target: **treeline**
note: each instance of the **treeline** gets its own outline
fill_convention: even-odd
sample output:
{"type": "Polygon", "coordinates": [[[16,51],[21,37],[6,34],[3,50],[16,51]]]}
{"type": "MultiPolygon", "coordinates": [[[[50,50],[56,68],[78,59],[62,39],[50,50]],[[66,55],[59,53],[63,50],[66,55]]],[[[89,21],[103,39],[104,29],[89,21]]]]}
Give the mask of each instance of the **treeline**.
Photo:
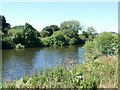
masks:
{"type": "Polygon", "coordinates": [[[75,20],[65,21],[60,24],[60,27],[59,27],[56,25],[52,25],[44,27],[42,31],[40,32],[38,31],[28,23],[25,23],[25,25],[21,25],[12,27],[11,26],[10,24],[6,22],[6,20],[4,16],[0,15],[0,23],[1,21],[0,33],[2,44],[2,49],[6,49],[15,48],[15,47],[18,48],[27,47],[25,48],[39,47],[54,46],[52,45],[59,46],[71,45],[78,44],[84,44],[86,40],[87,41],[92,41],[96,35],[95,31],[93,27],[88,27],[87,31],[83,31],[82,27],[79,22],[80,21],[75,20]],[[77,32],[81,31],[82,33],[80,34],[77,32]]]}

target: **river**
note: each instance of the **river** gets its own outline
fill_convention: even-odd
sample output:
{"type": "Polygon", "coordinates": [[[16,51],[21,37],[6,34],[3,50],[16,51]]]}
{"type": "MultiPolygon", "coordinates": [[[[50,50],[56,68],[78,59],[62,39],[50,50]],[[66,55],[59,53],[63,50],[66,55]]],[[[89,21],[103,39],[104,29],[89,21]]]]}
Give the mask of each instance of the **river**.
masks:
{"type": "Polygon", "coordinates": [[[2,53],[2,77],[3,79],[11,81],[11,80],[20,79],[23,75],[27,74],[28,75],[32,74],[36,72],[40,72],[41,70],[45,70],[47,68],[53,68],[60,65],[61,66],[63,66],[67,61],[68,60],[75,60],[79,65],[82,61],[84,56],[84,52],[83,48],[80,47],[82,46],[75,45],[73,46],[52,47],[38,48],[27,48],[23,50],[9,49],[11,50],[3,50],[2,53]]]}

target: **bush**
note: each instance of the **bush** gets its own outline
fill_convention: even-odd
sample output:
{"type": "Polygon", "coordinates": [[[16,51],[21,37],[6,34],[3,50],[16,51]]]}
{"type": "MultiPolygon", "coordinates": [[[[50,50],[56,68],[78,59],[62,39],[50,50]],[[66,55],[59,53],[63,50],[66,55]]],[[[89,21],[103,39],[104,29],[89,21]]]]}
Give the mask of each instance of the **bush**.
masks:
{"type": "Polygon", "coordinates": [[[116,34],[114,34],[110,32],[104,32],[100,34],[95,38],[94,43],[96,49],[98,49],[98,51],[105,55],[116,55],[118,50],[118,35],[116,34]]]}
{"type": "Polygon", "coordinates": [[[47,31],[41,31],[40,34],[41,39],[42,38],[47,37],[49,36],[49,32],[47,31]]]}
{"type": "Polygon", "coordinates": [[[43,46],[48,47],[46,46],[51,46],[53,43],[52,39],[50,38],[52,37],[45,37],[47,38],[43,38],[41,39],[42,45],[43,46]]]}
{"type": "Polygon", "coordinates": [[[40,47],[41,45],[41,40],[38,38],[37,33],[38,33],[36,29],[31,26],[33,25],[31,25],[27,23],[26,23],[23,30],[25,42],[24,43],[25,47],[29,48],[36,47],[40,47]]]}
{"type": "Polygon", "coordinates": [[[14,43],[12,38],[10,37],[3,37],[2,42],[2,49],[7,49],[14,48],[14,43]]]}
{"type": "Polygon", "coordinates": [[[23,31],[20,27],[20,29],[18,28],[13,28],[8,31],[8,36],[11,36],[13,40],[13,42],[16,44],[20,44],[18,43],[24,44],[25,40],[24,38],[23,31]]]}
{"type": "Polygon", "coordinates": [[[94,60],[96,58],[100,55],[96,48],[95,47],[93,42],[85,42],[87,43],[83,46],[85,53],[85,58],[90,60],[94,60]]]}
{"type": "Polygon", "coordinates": [[[86,44],[84,46],[85,54],[86,58],[91,59],[99,58],[97,57],[103,55],[109,56],[107,55],[118,55],[118,46],[119,48],[118,43],[118,35],[117,34],[113,34],[109,32],[104,32],[100,34],[95,38],[96,39],[92,42],[86,42],[86,44]]]}
{"type": "Polygon", "coordinates": [[[54,45],[62,46],[66,45],[66,40],[62,31],[57,31],[53,33],[52,38],[52,39],[54,43],[54,45]]]}
{"type": "Polygon", "coordinates": [[[20,44],[21,43],[17,44],[15,48],[18,49],[24,49],[25,47],[26,46],[22,45],[20,44]]]}

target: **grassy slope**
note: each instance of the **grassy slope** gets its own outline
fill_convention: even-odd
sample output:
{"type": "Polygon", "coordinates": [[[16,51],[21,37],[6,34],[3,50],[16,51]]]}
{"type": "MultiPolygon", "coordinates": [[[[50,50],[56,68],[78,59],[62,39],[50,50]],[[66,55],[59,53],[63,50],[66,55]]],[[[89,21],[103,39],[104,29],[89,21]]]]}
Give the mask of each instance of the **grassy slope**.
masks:
{"type": "Polygon", "coordinates": [[[46,70],[44,74],[42,71],[39,75],[35,74],[30,77],[25,76],[19,80],[17,81],[11,82],[13,83],[8,83],[4,82],[3,84],[3,88],[97,88],[117,88],[118,84],[118,71],[117,73],[118,62],[116,57],[112,57],[112,56],[107,57],[103,56],[104,57],[100,57],[98,60],[94,61],[88,61],[80,65],[74,65],[72,68],[58,67],[53,70],[46,70]]]}

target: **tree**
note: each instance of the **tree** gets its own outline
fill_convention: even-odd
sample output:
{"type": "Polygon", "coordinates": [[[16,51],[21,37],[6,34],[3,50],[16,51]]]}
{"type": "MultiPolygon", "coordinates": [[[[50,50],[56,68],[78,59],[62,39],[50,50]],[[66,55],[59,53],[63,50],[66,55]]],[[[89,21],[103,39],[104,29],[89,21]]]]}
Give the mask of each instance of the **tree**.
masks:
{"type": "Polygon", "coordinates": [[[31,25],[27,23],[26,23],[23,30],[25,40],[25,44],[23,44],[27,47],[35,47],[40,46],[40,39],[38,39],[37,34],[37,30],[32,27],[32,25],[31,25]]]}
{"type": "Polygon", "coordinates": [[[94,34],[96,34],[96,30],[92,27],[88,27],[87,30],[88,37],[88,41],[93,41],[93,40],[96,35],[94,34]]]}
{"type": "Polygon", "coordinates": [[[80,34],[80,38],[85,41],[93,41],[94,39],[97,35],[96,31],[93,27],[89,27],[88,26],[87,31],[82,31],[82,34],[80,34]]]}
{"type": "MultiPolygon", "coordinates": [[[[52,25],[44,27],[42,31],[43,32],[42,35],[43,33],[48,35],[49,36],[51,36],[53,33],[54,32],[59,30],[59,27],[56,25],[52,25]],[[47,32],[48,33],[46,33],[46,32],[47,32]]],[[[46,36],[46,35],[45,34],[45,36],[46,36]]]]}
{"type": "Polygon", "coordinates": [[[96,31],[93,27],[88,27],[87,29],[87,33],[92,34],[94,35],[96,31]]]}
{"type": "Polygon", "coordinates": [[[58,29],[60,28],[56,25],[51,25],[50,27],[52,28],[53,32],[60,30],[58,29]]]}
{"type": "Polygon", "coordinates": [[[6,20],[4,16],[0,15],[0,30],[5,34],[7,34],[8,29],[10,28],[10,24],[5,22],[7,21],[6,20]]]}
{"type": "Polygon", "coordinates": [[[49,32],[47,31],[41,31],[40,34],[41,39],[42,38],[47,37],[49,36],[49,32]]]}
{"type": "Polygon", "coordinates": [[[69,20],[71,21],[65,21],[60,24],[60,30],[72,30],[76,32],[77,34],[79,30],[82,30],[82,28],[79,22],[80,21],[73,20],[69,20]]]}
{"type": "Polygon", "coordinates": [[[14,43],[12,38],[10,37],[6,37],[2,38],[2,49],[7,49],[14,48],[14,43]]]}
{"type": "Polygon", "coordinates": [[[18,43],[24,44],[24,40],[25,41],[23,32],[24,26],[23,25],[21,26],[16,26],[12,28],[8,31],[8,35],[10,38],[11,36],[15,44],[20,44],[18,43]]]}

